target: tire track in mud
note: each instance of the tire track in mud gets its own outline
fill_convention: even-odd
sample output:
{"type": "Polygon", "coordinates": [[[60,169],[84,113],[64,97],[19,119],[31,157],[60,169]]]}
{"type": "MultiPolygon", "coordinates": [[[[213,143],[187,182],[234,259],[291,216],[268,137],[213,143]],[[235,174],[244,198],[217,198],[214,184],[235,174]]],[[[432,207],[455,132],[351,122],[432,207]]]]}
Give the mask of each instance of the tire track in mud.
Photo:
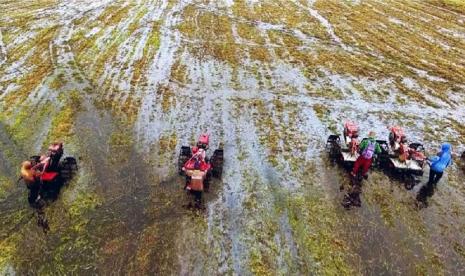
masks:
{"type": "Polygon", "coordinates": [[[13,172],[17,172],[16,167],[19,163],[17,156],[25,156],[23,150],[18,147],[11,139],[7,133],[8,133],[4,124],[0,122],[0,169],[1,175],[7,175],[10,177],[12,177],[13,172]],[[17,162],[18,164],[13,163],[17,162]]]}
{"type": "MultiPolygon", "coordinates": [[[[405,232],[400,229],[390,229],[381,218],[381,214],[377,206],[373,206],[372,203],[366,201],[364,194],[368,188],[365,182],[361,195],[362,207],[349,210],[345,210],[341,205],[343,197],[350,185],[349,175],[344,168],[335,168],[330,171],[321,165],[320,171],[322,186],[328,196],[327,200],[331,201],[340,220],[340,235],[348,242],[351,249],[358,273],[367,274],[399,273],[404,272],[415,273],[414,263],[422,256],[422,249],[417,247],[414,252],[402,252],[402,258],[390,255],[392,251],[403,251],[397,246],[406,243],[402,240],[405,232]],[[344,190],[340,190],[340,185],[344,185],[344,190]],[[384,266],[389,262],[389,267],[384,266]]],[[[326,158],[321,158],[320,163],[330,166],[337,166],[337,164],[330,164],[326,158]]]]}
{"type": "MultiPolygon", "coordinates": [[[[111,230],[115,233],[132,238],[136,237],[143,229],[147,221],[145,209],[150,188],[148,179],[149,175],[146,168],[150,167],[145,164],[143,159],[136,151],[131,141],[114,150],[101,146],[111,144],[111,136],[115,131],[131,137],[133,134],[130,127],[118,125],[110,114],[104,110],[97,110],[94,106],[92,96],[83,95],[83,102],[84,110],[76,114],[74,125],[78,144],[67,144],[67,153],[76,154],[80,157],[79,160],[81,172],[77,177],[77,185],[62,190],[62,197],[72,201],[80,201],[79,194],[96,194],[104,200],[97,211],[90,215],[90,223],[84,226],[89,233],[95,233],[92,239],[96,246],[107,239],[101,229],[113,225],[119,225],[111,230]],[[129,157],[125,159],[116,159],[122,157],[129,157]],[[129,206],[131,212],[127,211],[129,206]],[[84,177],[84,181],[79,180],[84,177]]],[[[74,17],[66,18],[65,26],[50,47],[52,53],[57,53],[54,62],[55,70],[65,73],[68,78],[66,88],[83,91],[87,88],[95,89],[87,80],[75,62],[73,53],[67,43],[73,30],[71,23],[74,17]],[[76,79],[76,72],[84,81],[76,79]]],[[[112,271],[113,267],[107,265],[104,255],[99,257],[103,265],[98,267],[96,255],[92,263],[85,263],[86,268],[91,266],[93,270],[112,271]]],[[[131,253],[137,250],[137,239],[129,240],[130,246],[126,259],[131,261],[134,257],[131,253]]],[[[27,208],[23,200],[18,200],[25,198],[14,193],[9,196],[16,197],[16,202],[27,208]]],[[[53,263],[53,260],[44,261],[48,258],[57,258],[48,253],[39,258],[46,263],[53,263]]],[[[54,209],[62,202],[57,202],[47,208],[49,213],[55,213],[54,209]]],[[[31,263],[21,271],[26,271],[39,263],[31,263]]],[[[93,256],[85,256],[90,259],[93,256]]],[[[127,266],[123,262],[121,266],[127,266]]],[[[13,144],[10,140],[9,144],[13,144]]]]}
{"type": "MultiPolygon", "coordinates": [[[[223,180],[225,187],[220,197],[210,205],[208,217],[208,243],[213,245],[213,251],[219,250],[217,254],[220,263],[212,263],[204,269],[211,272],[215,271],[218,266],[221,273],[233,272],[239,274],[245,273],[249,270],[247,261],[250,248],[243,240],[254,239],[253,237],[246,238],[246,234],[243,229],[247,223],[242,219],[243,215],[242,202],[245,195],[243,180],[244,171],[237,165],[230,165],[239,163],[258,164],[262,161],[248,159],[238,162],[237,156],[255,151],[249,148],[237,150],[244,147],[242,140],[246,139],[245,144],[257,144],[257,140],[249,140],[248,136],[253,136],[254,128],[241,132],[233,127],[220,126],[214,127],[208,126],[212,119],[218,117],[217,109],[222,108],[223,123],[231,124],[233,116],[229,107],[231,103],[229,97],[236,93],[223,84],[229,83],[230,75],[222,65],[208,61],[204,61],[200,64],[194,60],[187,59],[189,75],[199,83],[199,87],[189,86],[184,97],[188,97],[189,104],[183,104],[182,95],[176,104],[176,108],[169,111],[168,120],[165,113],[160,120],[155,120],[160,126],[176,117],[176,124],[180,129],[187,130],[187,133],[177,134],[183,137],[192,137],[192,128],[195,135],[199,133],[199,129],[208,129],[215,140],[215,133],[224,133],[225,156],[226,164],[223,180]],[[223,72],[209,76],[209,72],[223,72]],[[189,98],[189,91],[195,91],[189,98]],[[218,232],[227,235],[219,237],[218,232]],[[194,69],[200,65],[202,67],[194,69]],[[219,92],[212,93],[215,90],[219,92]]],[[[194,266],[199,261],[196,253],[189,252],[189,256],[180,256],[181,273],[186,274],[191,271],[202,274],[203,270],[194,266]]],[[[243,119],[231,125],[247,125],[247,119],[243,119]]],[[[175,94],[183,95],[184,88],[179,88],[175,94]]],[[[288,235],[282,240],[291,240],[288,235]]],[[[182,240],[186,243],[192,243],[192,241],[182,240]]],[[[164,129],[170,127],[165,125],[164,129]]]]}
{"type": "MultiPolygon", "coordinates": [[[[243,177],[245,172],[237,165],[233,167],[226,166],[224,179],[225,189],[222,196],[215,202],[211,204],[210,210],[217,212],[208,215],[209,233],[228,233],[226,237],[216,238],[211,234],[209,242],[217,241],[218,245],[214,248],[219,248],[220,263],[211,265],[210,271],[214,271],[217,264],[220,268],[220,273],[230,271],[239,274],[249,271],[248,258],[252,247],[246,243],[254,242],[256,237],[252,236],[248,237],[244,228],[247,223],[242,219],[244,210],[241,202],[250,192],[244,191],[243,177]]],[[[201,89],[222,91],[214,93],[222,95],[223,109],[228,110],[223,112],[224,121],[230,124],[233,117],[227,107],[231,105],[230,97],[235,96],[242,100],[254,98],[253,94],[239,96],[240,92],[233,91],[228,88],[219,87],[214,84],[229,83],[228,74],[220,79],[215,79],[216,75],[207,78],[205,73],[198,75],[194,72],[207,72],[220,71],[225,72],[224,67],[217,70],[211,67],[208,61],[204,61],[201,66],[205,69],[188,69],[190,76],[204,87],[198,88],[190,86],[190,91],[194,91],[195,96],[190,97],[195,99],[198,95],[197,91],[204,93],[201,89]]],[[[242,140],[246,140],[245,144],[258,145],[257,138],[250,138],[257,130],[249,126],[250,130],[238,133],[239,129],[233,130],[225,130],[225,156],[227,164],[230,162],[234,164],[238,163],[237,156],[243,154],[255,154],[256,149],[252,149],[248,146],[244,149],[242,140]],[[237,148],[242,148],[238,152],[237,148]]],[[[182,104],[177,103],[175,111],[170,110],[171,118],[177,118],[177,125],[187,119],[191,123],[181,129],[196,128],[196,123],[201,126],[205,125],[205,120],[196,120],[198,115],[189,116],[189,112],[180,112],[179,110],[186,107],[182,104]]],[[[278,255],[282,256],[284,251],[291,251],[294,256],[297,255],[289,225],[286,228],[286,214],[279,218],[282,235],[281,239],[287,243],[288,249],[281,249],[278,255]]],[[[180,260],[182,273],[188,273],[192,269],[196,269],[194,264],[198,261],[198,256],[189,262],[189,257],[181,257],[180,260]]],[[[191,104],[195,106],[208,107],[208,103],[214,102],[211,96],[206,95],[199,104],[191,104]]],[[[262,164],[263,160],[246,158],[239,163],[262,164]]],[[[254,184],[258,189],[271,185],[270,180],[262,179],[259,184],[254,184]]],[[[250,119],[243,119],[232,125],[243,126],[250,119]]],[[[201,112],[207,121],[209,117],[216,117],[210,112],[201,112]]],[[[256,97],[272,98],[271,94],[257,93],[256,97]]],[[[178,89],[176,93],[189,98],[189,89],[185,95],[178,89]]],[[[253,174],[258,177],[263,174],[261,169],[253,174]]],[[[267,199],[267,204],[273,205],[274,199],[267,199]]],[[[167,122],[166,113],[162,118],[161,122],[167,122]]],[[[282,269],[286,269],[283,261],[279,260],[282,269]]],[[[197,273],[201,274],[203,270],[193,270],[197,273]]],[[[186,64],[197,64],[197,62],[186,62],[186,64]]],[[[153,120],[160,124],[160,120],[153,120]]],[[[205,111],[211,109],[205,107],[205,111]]]]}
{"type": "MultiPolygon", "coordinates": [[[[424,210],[418,210],[415,197],[427,177],[422,177],[422,183],[411,191],[405,190],[403,183],[373,168],[368,181],[364,181],[361,197],[363,207],[350,210],[345,210],[341,205],[342,197],[346,193],[349,183],[349,175],[344,168],[335,168],[336,173],[328,168],[320,167],[320,173],[328,198],[335,206],[335,211],[339,218],[341,229],[340,233],[344,240],[348,241],[356,269],[363,274],[404,273],[415,273],[420,270],[427,271],[431,273],[458,273],[464,269],[461,264],[460,249],[461,238],[454,234],[464,225],[457,220],[456,215],[446,215],[448,210],[454,209],[448,204],[438,203],[424,210]],[[453,251],[444,249],[442,244],[453,244],[457,245],[457,254],[453,251]],[[339,190],[339,185],[344,185],[344,191],[339,190]],[[451,225],[445,227],[446,223],[451,225]]],[[[320,161],[330,167],[338,165],[330,163],[326,157],[320,161]]],[[[435,195],[437,201],[442,201],[441,195],[435,195]]]]}
{"type": "Polygon", "coordinates": [[[354,52],[353,48],[347,45],[336,35],[333,27],[329,21],[318,12],[318,10],[312,8],[313,5],[315,1],[309,0],[307,0],[307,6],[304,6],[301,2],[297,1],[292,1],[293,4],[306,11],[313,17],[319,21],[321,25],[325,28],[328,34],[334,42],[338,45],[344,50],[348,52],[354,52]]]}
{"type": "MultiPolygon", "coordinates": [[[[223,180],[225,186],[224,190],[216,201],[210,204],[207,221],[208,227],[208,243],[219,250],[219,263],[210,263],[204,270],[213,272],[217,266],[220,271],[225,273],[231,271],[240,274],[248,271],[247,257],[250,253],[242,240],[246,234],[241,230],[246,223],[241,219],[243,212],[241,203],[245,194],[243,180],[244,170],[235,164],[242,163],[259,164],[264,162],[257,159],[246,158],[246,162],[237,160],[238,156],[252,153],[258,149],[252,149],[246,144],[257,145],[257,138],[248,138],[254,136],[256,129],[250,126],[245,130],[226,125],[248,125],[248,119],[244,118],[232,124],[233,118],[237,117],[230,108],[232,95],[239,96],[227,86],[223,87],[230,77],[221,64],[205,61],[200,64],[196,62],[186,62],[191,65],[187,69],[192,77],[198,81],[199,87],[195,86],[179,87],[175,85],[171,85],[177,92],[178,98],[175,109],[171,109],[159,117],[157,124],[168,130],[173,122],[181,131],[177,131],[177,139],[184,142],[196,137],[203,129],[212,134],[212,145],[216,145],[219,140],[225,144],[225,174],[223,180]],[[209,76],[203,72],[216,72],[220,72],[209,76]],[[223,138],[219,139],[216,133],[224,133],[223,138]],[[222,118],[222,122],[217,122],[216,118],[222,118]],[[189,90],[194,92],[189,98],[189,90]],[[218,237],[218,233],[228,234],[218,237]],[[185,95],[186,99],[182,96],[187,88],[185,95]],[[211,94],[212,90],[219,91],[211,94]],[[200,106],[200,112],[196,108],[200,106]],[[245,139],[246,143],[240,142],[245,139]]],[[[195,263],[201,262],[198,255],[206,252],[193,253],[188,250],[188,256],[180,255],[179,260],[182,274],[186,274],[190,271],[195,271],[201,274],[203,270],[196,270],[195,263]]],[[[203,240],[195,241],[200,238],[192,235],[192,229],[196,229],[196,225],[189,225],[181,236],[181,242],[178,247],[180,251],[188,244],[190,248],[197,248],[189,245],[200,243],[202,249],[203,240]]],[[[282,240],[291,241],[285,223],[282,230],[287,233],[282,240]]],[[[263,184],[257,184],[257,187],[270,185],[266,179],[263,184]]],[[[161,112],[160,102],[162,98],[158,98],[157,109],[161,112]]],[[[175,173],[172,168],[166,167],[167,172],[175,173]]],[[[260,171],[255,173],[257,176],[261,175],[260,171]]],[[[280,217],[280,221],[285,221],[284,217],[280,217]]]]}
{"type": "Polygon", "coordinates": [[[189,5],[190,1],[182,1],[178,4],[175,4],[166,14],[164,18],[163,24],[160,35],[161,39],[159,49],[155,58],[155,62],[152,63],[148,73],[149,77],[148,90],[142,99],[142,105],[140,108],[138,119],[136,124],[138,136],[141,141],[147,141],[146,144],[149,144],[158,138],[156,135],[160,133],[159,128],[157,125],[157,118],[152,117],[156,114],[153,109],[155,91],[162,85],[166,85],[170,72],[175,60],[174,56],[177,52],[180,46],[180,36],[179,31],[170,28],[182,20],[180,16],[183,9],[189,5]],[[148,133],[146,129],[150,130],[148,133]]]}
{"type": "MultiPolygon", "coordinates": [[[[134,134],[131,127],[122,121],[116,121],[114,114],[102,109],[98,109],[93,105],[97,99],[92,94],[83,96],[83,110],[77,114],[75,121],[75,131],[79,142],[78,149],[82,169],[81,176],[85,176],[87,183],[79,183],[86,185],[78,187],[67,193],[95,193],[101,201],[98,208],[90,215],[90,221],[87,226],[88,232],[93,232],[94,247],[100,249],[96,256],[94,269],[106,273],[112,271],[129,272],[132,268],[136,272],[140,270],[136,254],[140,247],[144,247],[143,230],[158,217],[147,212],[150,204],[150,195],[154,189],[152,184],[154,171],[150,172],[151,165],[147,163],[145,158],[139,154],[138,146],[132,138],[134,134]],[[116,237],[117,246],[124,248],[125,253],[120,253],[118,257],[114,256],[114,252],[108,248],[113,246],[116,237]],[[107,236],[106,233],[110,229],[114,236],[107,236]]],[[[64,37],[57,40],[60,56],[62,62],[60,68],[65,70],[73,83],[77,83],[80,91],[93,90],[99,90],[90,82],[74,60],[74,56],[66,42],[70,37],[72,29],[63,31],[64,37]],[[76,72],[84,80],[84,84],[74,78],[76,72]]],[[[140,272],[148,272],[144,266],[140,272]]],[[[70,22],[75,19],[71,17],[70,22]]]]}
{"type": "MultiPolygon", "coordinates": [[[[206,243],[211,252],[207,254],[208,258],[202,261],[198,257],[190,258],[192,252],[180,258],[180,262],[185,263],[181,268],[181,274],[187,274],[191,271],[195,274],[214,273],[226,274],[231,273],[240,275],[250,273],[250,255],[253,249],[261,248],[257,241],[257,233],[253,233],[253,224],[259,227],[259,215],[265,210],[272,210],[279,196],[273,194],[274,187],[279,181],[273,169],[267,168],[266,163],[260,156],[260,147],[254,134],[256,129],[245,114],[240,115],[231,109],[229,104],[223,108],[223,120],[229,122],[236,122],[228,127],[224,125],[225,165],[223,179],[224,187],[217,199],[209,204],[207,221],[208,227],[206,243]],[[244,203],[257,195],[261,198],[260,205],[255,211],[247,210],[244,203]],[[198,261],[208,264],[201,269],[195,266],[198,261]],[[268,196],[254,189],[270,191],[268,196]]],[[[294,264],[290,269],[283,259],[284,252],[291,252],[292,255],[297,256],[296,249],[285,213],[275,219],[280,222],[279,229],[279,234],[275,237],[280,244],[284,242],[284,248],[280,248],[278,253],[281,257],[277,257],[279,269],[285,271],[298,271],[294,264]]]]}
{"type": "Polygon", "coordinates": [[[3,41],[2,29],[0,27],[0,68],[6,61],[7,63],[7,53],[5,45],[3,41]]]}

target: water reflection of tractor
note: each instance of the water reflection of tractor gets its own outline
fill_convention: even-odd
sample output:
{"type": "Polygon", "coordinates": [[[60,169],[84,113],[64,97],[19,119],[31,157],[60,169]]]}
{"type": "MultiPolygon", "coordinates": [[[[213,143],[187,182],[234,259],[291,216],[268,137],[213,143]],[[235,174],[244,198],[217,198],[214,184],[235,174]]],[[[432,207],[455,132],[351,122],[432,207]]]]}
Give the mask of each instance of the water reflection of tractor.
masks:
{"type": "Polygon", "coordinates": [[[21,177],[29,190],[29,194],[28,199],[31,204],[38,204],[42,198],[56,199],[63,184],[70,180],[74,174],[78,170],[76,159],[72,157],[66,157],[62,159],[64,152],[63,143],[54,143],[48,147],[47,155],[33,156],[28,160],[22,163],[21,172],[21,177]]]}
{"type": "Polygon", "coordinates": [[[202,134],[199,138],[197,145],[192,147],[188,146],[182,146],[180,152],[178,160],[178,170],[180,175],[186,176],[185,189],[194,195],[196,207],[200,207],[203,191],[208,192],[210,182],[212,177],[221,178],[223,167],[223,149],[219,148],[215,150],[213,154],[210,158],[206,155],[209,148],[209,134],[202,134]]]}

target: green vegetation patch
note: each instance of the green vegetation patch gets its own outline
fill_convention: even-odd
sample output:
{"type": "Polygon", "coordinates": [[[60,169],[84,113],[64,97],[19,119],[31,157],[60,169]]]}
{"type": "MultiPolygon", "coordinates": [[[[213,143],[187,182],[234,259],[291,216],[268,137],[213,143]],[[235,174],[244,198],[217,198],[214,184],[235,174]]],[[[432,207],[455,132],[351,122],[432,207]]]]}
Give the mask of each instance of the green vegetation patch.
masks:
{"type": "Polygon", "coordinates": [[[12,181],[8,178],[4,176],[0,175],[0,200],[3,200],[6,196],[8,192],[8,191],[12,189],[14,185],[12,181]]]}
{"type": "Polygon", "coordinates": [[[44,142],[44,146],[54,141],[60,141],[67,142],[73,137],[74,133],[74,120],[76,115],[82,108],[82,99],[80,95],[80,92],[76,90],[71,90],[73,91],[62,92],[61,97],[67,97],[63,106],[60,111],[56,114],[52,120],[50,130],[46,139],[44,142]]]}
{"type": "Polygon", "coordinates": [[[298,243],[302,245],[300,249],[303,259],[305,259],[307,274],[328,275],[354,275],[354,271],[351,267],[347,258],[350,254],[349,249],[345,241],[339,238],[338,229],[342,229],[338,222],[338,218],[334,209],[322,194],[309,192],[304,195],[296,195],[290,198],[287,203],[289,212],[290,223],[292,227],[294,236],[298,243]]]}
{"type": "Polygon", "coordinates": [[[50,88],[56,90],[58,90],[62,88],[66,85],[67,81],[66,81],[64,73],[59,73],[53,78],[49,85],[50,88]]]}
{"type": "Polygon", "coordinates": [[[92,232],[88,227],[90,220],[89,214],[101,204],[101,199],[94,193],[87,191],[80,191],[71,203],[65,200],[63,208],[66,214],[58,210],[54,215],[55,217],[50,228],[59,230],[59,244],[50,253],[54,261],[49,261],[42,264],[40,271],[45,274],[54,273],[78,273],[94,267],[97,260],[96,255],[95,241],[93,239],[92,232]],[[58,221],[58,217],[63,216],[58,221]]]}
{"type": "Polygon", "coordinates": [[[109,140],[109,144],[111,152],[111,163],[116,164],[124,163],[129,162],[132,148],[134,142],[132,139],[131,133],[124,129],[129,129],[129,127],[122,126],[112,132],[109,140]]]}

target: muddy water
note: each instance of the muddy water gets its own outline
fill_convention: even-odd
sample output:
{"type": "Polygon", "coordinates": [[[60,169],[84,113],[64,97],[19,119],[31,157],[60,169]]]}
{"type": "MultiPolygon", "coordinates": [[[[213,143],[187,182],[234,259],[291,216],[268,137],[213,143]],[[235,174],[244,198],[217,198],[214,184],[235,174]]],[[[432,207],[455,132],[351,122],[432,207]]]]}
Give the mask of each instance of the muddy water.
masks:
{"type": "Polygon", "coordinates": [[[374,128],[380,137],[387,137],[386,125],[403,124],[412,139],[425,140],[431,153],[438,144],[437,137],[444,137],[459,149],[463,148],[463,114],[465,98],[459,93],[464,86],[460,58],[463,15],[452,9],[435,9],[429,4],[417,2],[338,1],[72,1],[58,5],[52,1],[26,1],[24,6],[0,0],[8,14],[0,20],[0,76],[0,188],[0,274],[19,274],[242,275],[265,275],[442,274],[459,275],[465,273],[465,215],[463,173],[455,163],[441,182],[427,209],[418,209],[414,200],[420,186],[406,192],[401,182],[377,170],[363,185],[362,207],[346,211],[340,204],[345,192],[338,188],[348,184],[347,172],[327,161],[323,149],[327,135],[341,131],[341,122],[347,118],[359,121],[364,132],[374,128]],[[27,203],[25,186],[15,184],[19,162],[41,150],[52,138],[65,139],[66,154],[78,158],[79,172],[61,191],[58,200],[48,200],[44,210],[51,229],[46,235],[37,224],[37,214],[27,203]],[[211,133],[211,151],[221,146],[226,154],[223,177],[212,182],[210,192],[204,195],[204,210],[187,208],[192,199],[182,191],[183,178],[177,175],[177,155],[181,146],[193,144],[201,132],[211,133]],[[432,40],[449,49],[450,64],[438,58],[438,47],[429,47],[432,40]],[[377,19],[370,24],[383,38],[363,28],[359,15],[366,20],[377,19]],[[426,37],[418,37],[409,29],[420,30],[426,37]],[[435,23],[412,19],[417,15],[435,23]],[[398,28],[395,22],[406,24],[410,27],[398,28]],[[402,37],[400,44],[390,33],[402,37]],[[421,58],[408,53],[421,52],[421,58]]]}

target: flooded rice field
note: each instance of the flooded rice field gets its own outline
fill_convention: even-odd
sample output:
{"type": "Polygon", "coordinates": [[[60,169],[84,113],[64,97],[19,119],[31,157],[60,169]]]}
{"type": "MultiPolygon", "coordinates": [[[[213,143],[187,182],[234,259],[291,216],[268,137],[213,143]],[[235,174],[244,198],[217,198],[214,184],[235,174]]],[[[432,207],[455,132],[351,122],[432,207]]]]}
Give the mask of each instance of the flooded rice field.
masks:
{"type": "Polygon", "coordinates": [[[28,0],[20,1],[0,0],[0,257],[0,275],[94,274],[167,275],[394,275],[465,275],[465,197],[464,162],[458,157],[465,149],[465,3],[457,0],[362,0],[354,1],[320,0],[100,0],[28,0]],[[346,170],[331,163],[324,150],[328,135],[341,132],[345,120],[358,121],[364,135],[374,129],[379,139],[387,139],[389,125],[403,125],[410,140],[424,143],[429,154],[434,156],[442,142],[451,142],[455,157],[426,208],[418,208],[415,197],[429,176],[427,172],[413,190],[406,190],[401,180],[374,169],[363,185],[362,207],[346,210],[340,204],[350,179],[346,170]],[[61,189],[57,200],[47,200],[41,215],[28,204],[26,186],[18,180],[21,161],[46,150],[49,143],[58,140],[65,142],[65,156],[75,156],[79,167],[77,174],[61,189]],[[180,147],[193,144],[203,131],[211,135],[211,151],[222,146],[225,160],[222,178],[213,181],[200,210],[186,207],[192,199],[183,192],[184,178],[178,175],[177,161],[180,147]],[[46,218],[49,229],[37,224],[39,217],[46,218]]]}

